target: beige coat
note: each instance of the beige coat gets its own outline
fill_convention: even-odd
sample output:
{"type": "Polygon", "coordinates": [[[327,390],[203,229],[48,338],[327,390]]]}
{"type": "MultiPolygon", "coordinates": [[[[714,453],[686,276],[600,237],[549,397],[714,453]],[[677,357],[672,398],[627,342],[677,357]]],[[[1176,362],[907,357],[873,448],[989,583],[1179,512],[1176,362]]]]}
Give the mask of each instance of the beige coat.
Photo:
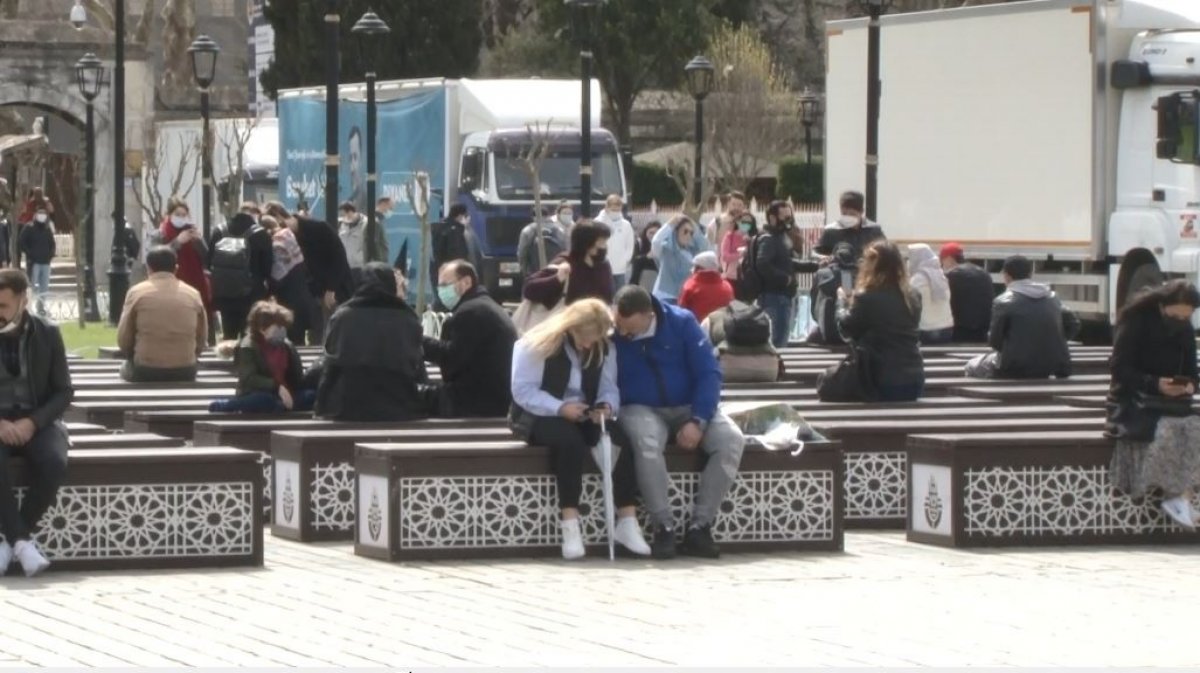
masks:
{"type": "Polygon", "coordinates": [[[193,288],[181,282],[171,272],[157,272],[128,291],[118,327],[118,344],[122,352],[132,356],[134,364],[145,367],[164,368],[195,367],[198,355],[206,348],[207,334],[207,318],[199,293],[193,288]]]}

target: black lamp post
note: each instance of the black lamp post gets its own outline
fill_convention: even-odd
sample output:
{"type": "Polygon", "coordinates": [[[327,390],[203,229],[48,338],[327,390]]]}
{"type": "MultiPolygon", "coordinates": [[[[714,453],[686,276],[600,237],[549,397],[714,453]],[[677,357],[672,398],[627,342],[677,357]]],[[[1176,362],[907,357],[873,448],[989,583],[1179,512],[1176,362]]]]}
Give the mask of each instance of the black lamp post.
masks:
{"type": "Polygon", "coordinates": [[[703,188],[702,171],[704,133],[703,114],[703,101],[711,91],[714,79],[714,66],[705,56],[697,55],[685,67],[689,90],[695,101],[695,151],[694,170],[695,196],[697,206],[702,206],[702,192],[703,188]]]}
{"type": "Polygon", "coordinates": [[[391,32],[388,26],[374,11],[367,11],[354,25],[351,32],[362,37],[368,48],[368,61],[371,65],[365,75],[367,90],[367,136],[366,151],[367,173],[367,216],[368,236],[375,230],[376,220],[376,187],[377,183],[376,164],[376,126],[377,116],[376,93],[376,81],[377,75],[373,67],[377,56],[374,49],[378,42],[378,38],[391,32]]]}
{"type": "Polygon", "coordinates": [[[212,168],[212,142],[210,128],[210,108],[209,89],[215,78],[216,63],[220,50],[216,42],[206,35],[199,35],[188,49],[192,64],[194,78],[200,91],[202,125],[202,220],[203,236],[206,243],[211,237],[211,205],[213,181],[212,168]]]}
{"type": "MultiPolygon", "coordinates": [[[[125,206],[124,201],[125,155],[125,80],[124,63],[125,41],[125,0],[116,0],[113,4],[113,26],[115,47],[112,83],[113,129],[113,237],[111,250],[109,275],[109,321],[115,325],[119,320],[129,283],[129,272],[125,244],[125,206]]],[[[81,0],[77,0],[70,12],[69,20],[76,29],[82,29],[87,23],[87,14],[81,0]]]]}
{"type": "Polygon", "coordinates": [[[339,191],[338,178],[340,160],[338,142],[338,115],[340,71],[340,17],[337,6],[337,0],[325,0],[326,12],[324,18],[326,29],[325,49],[326,77],[326,147],[325,221],[336,230],[338,214],[338,195],[339,191]]]}
{"type": "Polygon", "coordinates": [[[591,118],[591,83],[593,67],[592,34],[592,25],[594,15],[603,0],[563,0],[573,11],[573,18],[575,33],[580,45],[582,97],[581,136],[581,164],[580,169],[581,211],[584,217],[591,217],[592,179],[591,118]]]}
{"type": "Polygon", "coordinates": [[[95,238],[95,140],[94,101],[104,84],[105,70],[100,60],[92,53],[87,53],[75,65],[77,83],[81,96],[86,100],[86,139],[85,206],[86,210],[85,231],[85,254],[83,276],[85,305],[83,309],[84,321],[97,322],[101,319],[97,301],[94,262],[95,238]]]}
{"type": "Polygon", "coordinates": [[[800,97],[800,104],[801,120],[805,130],[806,163],[812,165],[812,128],[816,121],[820,104],[819,98],[815,95],[806,87],[800,97]]]}
{"type": "Polygon", "coordinates": [[[872,220],[876,220],[879,134],[881,84],[880,77],[880,17],[890,4],[889,0],[866,0],[869,16],[868,30],[867,121],[866,174],[865,193],[865,217],[872,220]]]}

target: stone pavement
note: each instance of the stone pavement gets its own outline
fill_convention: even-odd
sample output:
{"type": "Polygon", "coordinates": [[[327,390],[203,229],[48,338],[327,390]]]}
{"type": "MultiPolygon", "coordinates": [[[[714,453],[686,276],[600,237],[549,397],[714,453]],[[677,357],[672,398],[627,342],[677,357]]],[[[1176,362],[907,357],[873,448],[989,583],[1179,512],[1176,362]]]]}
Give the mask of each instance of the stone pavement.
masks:
{"type": "Polygon", "coordinates": [[[1191,625],[1200,588],[1200,548],[1185,547],[954,551],[905,543],[901,533],[851,533],[844,554],[731,555],[717,562],[584,561],[452,562],[394,565],[354,557],[346,544],[302,545],[267,537],[266,568],[257,570],[55,573],[31,581],[15,575],[0,580],[0,666],[55,665],[221,666],[336,665],[416,667],[433,665],[716,666],[926,665],[943,666],[1196,666],[1200,661],[1191,625]]]}

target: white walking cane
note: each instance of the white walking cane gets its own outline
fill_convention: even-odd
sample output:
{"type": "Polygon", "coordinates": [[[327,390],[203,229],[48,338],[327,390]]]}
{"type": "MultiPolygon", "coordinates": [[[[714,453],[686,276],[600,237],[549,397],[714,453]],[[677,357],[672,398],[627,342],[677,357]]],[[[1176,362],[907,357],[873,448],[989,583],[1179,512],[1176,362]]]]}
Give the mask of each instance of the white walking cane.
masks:
{"type": "Polygon", "coordinates": [[[601,417],[601,436],[595,449],[599,455],[597,462],[601,470],[608,539],[608,548],[610,561],[615,560],[615,508],[612,475],[614,459],[611,438],[607,431],[605,419],[601,417]]]}

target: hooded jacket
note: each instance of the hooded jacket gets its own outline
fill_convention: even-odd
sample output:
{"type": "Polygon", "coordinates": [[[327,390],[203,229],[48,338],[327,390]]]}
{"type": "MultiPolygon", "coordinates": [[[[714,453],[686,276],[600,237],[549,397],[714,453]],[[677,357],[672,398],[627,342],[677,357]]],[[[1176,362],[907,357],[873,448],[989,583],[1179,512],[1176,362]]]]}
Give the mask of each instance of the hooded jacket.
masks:
{"type": "Polygon", "coordinates": [[[954,321],[951,309],[951,295],[949,283],[941,267],[938,257],[927,244],[910,244],[908,248],[908,270],[912,287],[920,294],[922,305],[920,328],[921,332],[940,330],[953,327],[954,321]]]}
{"type": "Polygon", "coordinates": [[[1196,380],[1198,376],[1196,339],[1190,329],[1168,330],[1158,305],[1149,305],[1124,313],[1116,324],[1110,365],[1112,377],[1107,402],[1106,435],[1137,441],[1152,441],[1161,415],[1143,408],[1135,402],[1139,394],[1159,395],[1159,379],[1183,376],[1196,380]]]}
{"type": "Polygon", "coordinates": [[[1073,312],[1065,308],[1047,285],[1025,279],[1011,282],[1007,290],[994,300],[989,336],[989,346],[999,353],[997,376],[1001,378],[1033,379],[1050,377],[1065,378],[1071,375],[1071,362],[1067,341],[1075,336],[1081,324],[1073,312]]]}
{"type": "Polygon", "coordinates": [[[323,370],[315,406],[316,415],[334,420],[379,422],[411,420],[427,416],[425,385],[428,379],[422,352],[422,324],[415,311],[396,295],[397,287],[393,271],[387,264],[371,263],[363,268],[362,283],[351,299],[334,313],[328,327],[323,357],[323,370]]]}
{"type": "Polygon", "coordinates": [[[611,233],[608,242],[608,260],[611,264],[613,276],[626,275],[630,270],[636,246],[636,235],[630,222],[621,215],[610,215],[606,209],[594,220],[609,227],[611,233]]]}
{"type": "Polygon", "coordinates": [[[703,270],[695,273],[685,282],[679,297],[679,306],[692,312],[698,321],[702,322],[714,311],[728,306],[734,300],[734,291],[730,282],[723,277],[719,271],[703,270]]]}

